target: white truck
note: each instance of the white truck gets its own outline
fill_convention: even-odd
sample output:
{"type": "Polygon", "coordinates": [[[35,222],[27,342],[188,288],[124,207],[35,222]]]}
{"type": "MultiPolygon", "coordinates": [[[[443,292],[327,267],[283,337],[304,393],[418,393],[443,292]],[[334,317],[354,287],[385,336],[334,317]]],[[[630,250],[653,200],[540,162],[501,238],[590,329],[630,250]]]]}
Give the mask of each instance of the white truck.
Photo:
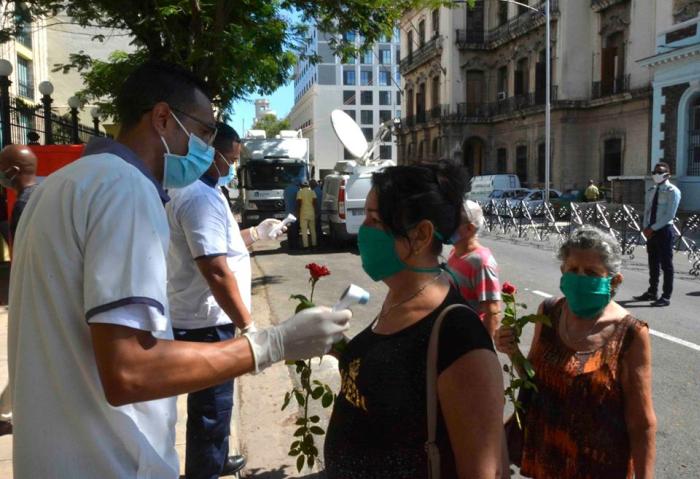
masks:
{"type": "Polygon", "coordinates": [[[333,110],[331,117],[334,130],[343,145],[357,160],[341,161],[336,164],[332,173],[323,179],[323,192],[321,204],[321,225],[324,233],[328,234],[332,243],[337,246],[355,239],[365,218],[364,210],[366,197],[370,190],[372,174],[386,167],[396,165],[392,160],[373,160],[372,157],[380,143],[386,136],[391,134],[392,121],[382,125],[373,141],[369,145],[359,127],[343,110],[333,110]]]}
{"type": "Polygon", "coordinates": [[[282,130],[276,138],[267,138],[264,130],[249,130],[242,142],[238,184],[242,203],[242,223],[246,226],[254,225],[267,218],[286,218],[284,196],[284,191],[289,185],[298,184],[309,180],[313,166],[309,163],[309,140],[301,136],[301,131],[282,130]]]}

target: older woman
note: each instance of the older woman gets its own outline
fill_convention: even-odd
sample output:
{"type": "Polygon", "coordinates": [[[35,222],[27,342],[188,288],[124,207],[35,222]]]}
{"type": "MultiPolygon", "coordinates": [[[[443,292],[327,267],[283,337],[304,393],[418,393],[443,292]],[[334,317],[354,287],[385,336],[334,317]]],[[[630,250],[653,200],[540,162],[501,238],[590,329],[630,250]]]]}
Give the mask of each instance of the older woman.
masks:
{"type": "MultiPolygon", "coordinates": [[[[373,175],[373,186],[366,201],[366,220],[359,232],[358,240],[363,269],[374,281],[383,281],[389,288],[380,313],[371,325],[352,339],[339,359],[342,384],[329,425],[325,449],[326,475],[330,478],[420,479],[429,476],[425,445],[427,439],[426,358],[429,338],[436,319],[450,305],[466,303],[438,266],[444,238],[450,238],[459,225],[465,182],[458,169],[442,164],[392,167],[373,175]]],[[[466,306],[451,310],[446,314],[439,337],[437,393],[440,407],[437,432],[442,478],[494,479],[499,474],[501,461],[503,395],[501,371],[489,335],[474,311],[466,306]]]]}
{"type": "MultiPolygon", "coordinates": [[[[521,472],[525,476],[536,478],[584,479],[590,478],[622,479],[627,478],[648,479],[654,476],[656,420],[652,402],[650,338],[647,325],[636,319],[612,299],[622,282],[621,265],[621,250],[616,240],[609,235],[593,227],[581,227],[563,244],[559,252],[562,275],[560,286],[565,298],[543,303],[539,310],[551,319],[552,327],[537,325],[528,358],[535,368],[538,391],[526,407],[521,472]]],[[[502,326],[496,334],[496,348],[510,356],[521,354],[511,329],[502,326]]]]}

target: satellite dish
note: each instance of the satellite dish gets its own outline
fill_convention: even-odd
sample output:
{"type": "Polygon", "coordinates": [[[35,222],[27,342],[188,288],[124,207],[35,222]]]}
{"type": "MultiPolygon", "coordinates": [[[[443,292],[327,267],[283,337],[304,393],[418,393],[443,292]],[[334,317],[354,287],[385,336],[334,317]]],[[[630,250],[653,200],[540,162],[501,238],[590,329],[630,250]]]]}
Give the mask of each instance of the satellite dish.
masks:
{"type": "Polygon", "coordinates": [[[366,153],[368,149],[368,143],[362,131],[355,121],[346,113],[341,110],[337,109],[332,111],[331,116],[331,122],[336,135],[340,141],[353,157],[358,158],[362,158],[366,153]]]}

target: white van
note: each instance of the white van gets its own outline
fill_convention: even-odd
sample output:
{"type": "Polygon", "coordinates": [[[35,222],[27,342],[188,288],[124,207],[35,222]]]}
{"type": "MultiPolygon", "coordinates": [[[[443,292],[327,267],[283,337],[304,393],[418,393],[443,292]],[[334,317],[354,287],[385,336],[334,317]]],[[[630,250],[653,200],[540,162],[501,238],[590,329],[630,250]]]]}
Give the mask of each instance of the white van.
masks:
{"type": "Polygon", "coordinates": [[[513,174],[502,174],[498,175],[492,175],[476,176],[471,179],[470,184],[470,190],[466,198],[475,201],[487,201],[491,195],[496,190],[508,190],[519,189],[521,186],[518,176],[513,174]]]}
{"type": "Polygon", "coordinates": [[[326,176],[323,180],[323,190],[321,206],[321,225],[324,233],[329,235],[331,242],[335,245],[339,245],[356,237],[365,218],[364,210],[366,197],[371,188],[372,174],[380,169],[396,165],[391,161],[384,161],[374,162],[366,166],[360,166],[354,161],[340,161],[336,165],[332,174],[326,176]]]}

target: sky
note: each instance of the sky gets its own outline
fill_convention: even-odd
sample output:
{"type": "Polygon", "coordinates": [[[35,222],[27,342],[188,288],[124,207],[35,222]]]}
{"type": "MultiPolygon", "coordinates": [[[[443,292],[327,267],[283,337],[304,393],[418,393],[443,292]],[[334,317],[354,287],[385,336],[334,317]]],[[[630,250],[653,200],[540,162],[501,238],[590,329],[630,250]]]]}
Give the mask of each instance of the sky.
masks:
{"type": "Polygon", "coordinates": [[[270,102],[270,108],[276,112],[278,118],[285,118],[290,111],[294,103],[294,89],[293,80],[287,84],[277,89],[272,95],[266,96],[251,96],[249,100],[240,100],[235,102],[233,106],[234,111],[230,123],[242,137],[247,130],[251,129],[255,116],[255,111],[254,100],[258,98],[267,98],[270,102]]]}

